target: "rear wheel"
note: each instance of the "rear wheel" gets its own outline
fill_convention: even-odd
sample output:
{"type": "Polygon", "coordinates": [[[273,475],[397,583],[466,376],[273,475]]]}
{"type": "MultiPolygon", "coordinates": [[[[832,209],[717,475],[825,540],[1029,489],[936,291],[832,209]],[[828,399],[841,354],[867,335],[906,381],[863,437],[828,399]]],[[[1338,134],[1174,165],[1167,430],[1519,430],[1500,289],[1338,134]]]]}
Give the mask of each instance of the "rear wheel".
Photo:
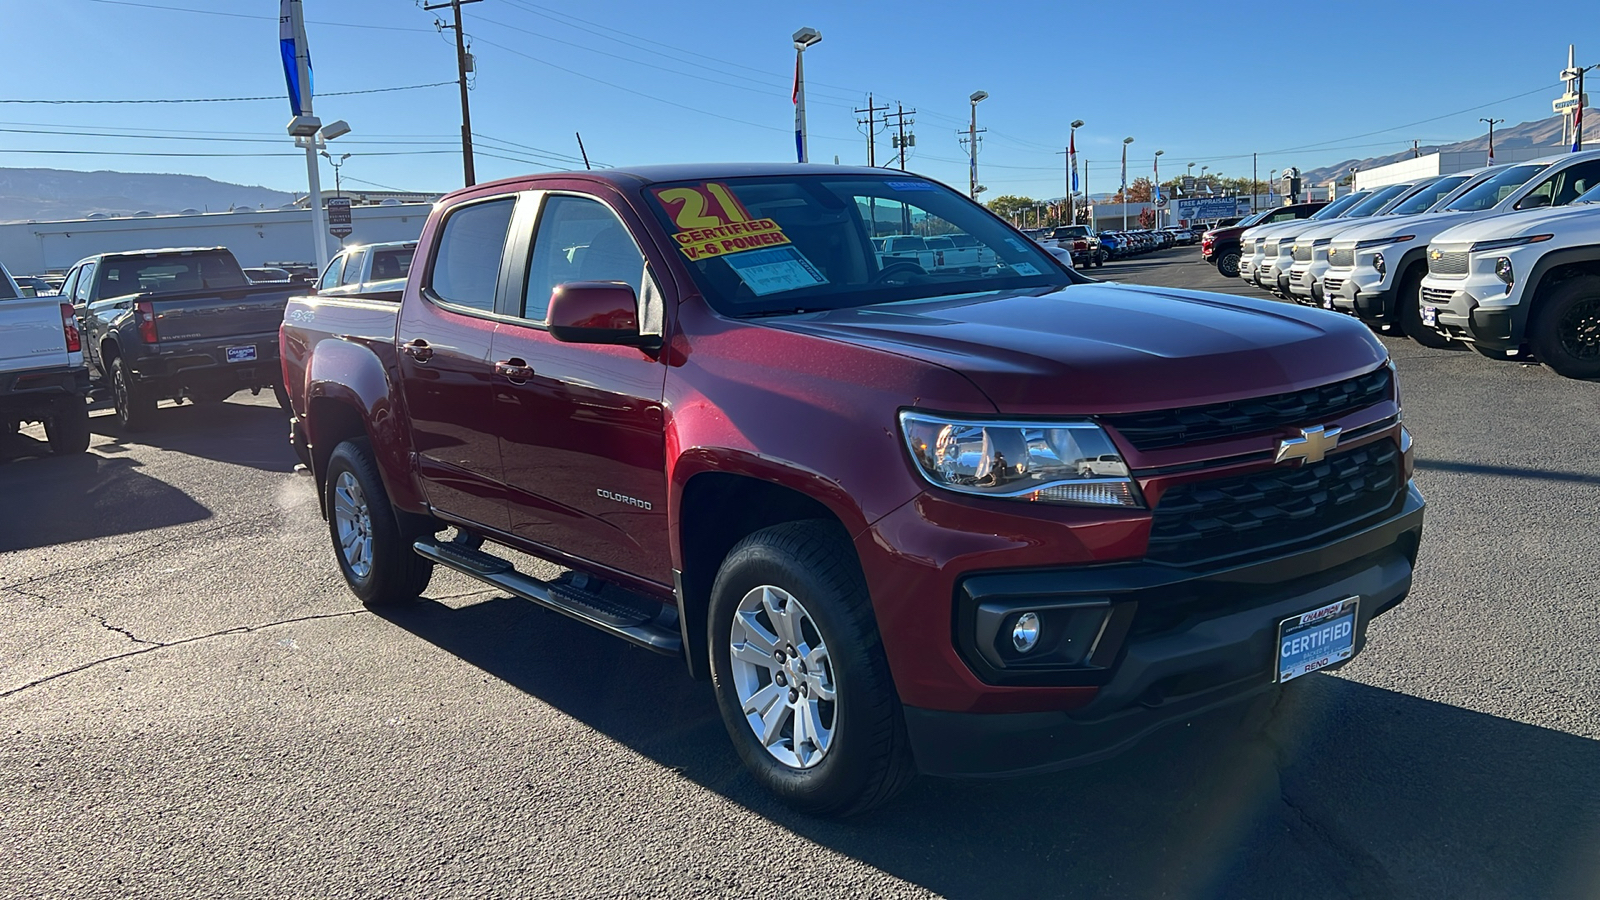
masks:
{"type": "Polygon", "coordinates": [[[1570,279],[1541,299],[1534,312],[1529,338],[1532,349],[1537,358],[1563,376],[1579,379],[1600,378],[1600,276],[1589,275],[1570,279]]]}
{"type": "Polygon", "coordinates": [[[1219,273],[1228,277],[1238,277],[1241,254],[1237,251],[1228,251],[1217,258],[1217,266],[1219,273]]]}
{"type": "Polygon", "coordinates": [[[113,399],[118,422],[122,429],[131,432],[143,431],[150,427],[154,418],[156,407],[156,398],[134,380],[124,359],[120,355],[112,358],[110,365],[113,399]]]}
{"type": "Polygon", "coordinates": [[[1408,274],[1402,282],[1395,300],[1403,332],[1414,341],[1426,347],[1434,349],[1452,349],[1457,347],[1456,342],[1450,340],[1433,327],[1425,324],[1422,318],[1420,290],[1423,274],[1420,268],[1408,274]]]}
{"type": "Polygon", "coordinates": [[[352,592],[367,606],[399,605],[414,601],[426,588],[432,573],[433,564],[416,554],[389,501],[368,443],[364,438],[340,443],[329,459],[325,492],[328,525],[337,563],[352,592]]]}
{"type": "Polygon", "coordinates": [[[712,676],[720,711],[740,758],[762,786],[790,805],[812,814],[840,816],[860,814],[890,799],[909,782],[914,770],[901,710],[858,563],[848,539],[831,522],[807,521],[777,525],[754,533],[735,546],[721,566],[713,588],[708,619],[712,676]]]}
{"type": "Polygon", "coordinates": [[[60,455],[80,454],[88,450],[91,434],[88,407],[82,397],[73,399],[44,422],[46,436],[52,453],[60,455]]]}

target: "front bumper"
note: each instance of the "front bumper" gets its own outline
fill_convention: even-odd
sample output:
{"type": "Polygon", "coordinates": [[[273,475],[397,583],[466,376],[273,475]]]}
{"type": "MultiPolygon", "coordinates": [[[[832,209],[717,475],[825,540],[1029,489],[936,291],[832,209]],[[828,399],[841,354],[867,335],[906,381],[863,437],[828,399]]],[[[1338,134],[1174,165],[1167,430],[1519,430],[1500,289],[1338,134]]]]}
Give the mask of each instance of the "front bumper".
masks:
{"type": "Polygon", "coordinates": [[[1331,270],[1325,276],[1325,282],[1340,279],[1337,291],[1325,286],[1326,296],[1336,311],[1341,311],[1373,324],[1393,324],[1398,322],[1398,294],[1397,283],[1385,284],[1385,279],[1374,270],[1366,269],[1331,270]]]}
{"type": "Polygon", "coordinates": [[[1473,343],[1490,350],[1514,350],[1520,347],[1524,339],[1516,314],[1522,286],[1519,282],[1508,293],[1505,283],[1491,275],[1484,277],[1475,274],[1464,279],[1425,277],[1422,283],[1421,306],[1435,309],[1436,330],[1448,337],[1473,343]]]}
{"type": "Polygon", "coordinates": [[[954,777],[1008,776],[1084,765],[1115,755],[1157,729],[1270,690],[1274,686],[1278,625],[1283,619],[1349,596],[1361,597],[1355,641],[1358,656],[1371,620],[1402,602],[1409,590],[1422,528],[1424,500],[1410,485],[1402,508],[1392,516],[1359,532],[1311,549],[1218,572],[1195,575],[1159,565],[1132,563],[984,577],[1015,579],[1017,592],[1036,596],[1045,582],[1054,592],[1151,607],[1172,626],[1141,634],[1137,625],[1123,643],[1119,660],[1088,702],[1074,709],[1003,713],[957,712],[905,706],[905,719],[918,768],[929,774],[954,777]],[[1225,605],[1221,615],[1200,615],[1209,605],[1198,596],[1225,605]],[[1174,608],[1181,596],[1187,606],[1174,608]]]}

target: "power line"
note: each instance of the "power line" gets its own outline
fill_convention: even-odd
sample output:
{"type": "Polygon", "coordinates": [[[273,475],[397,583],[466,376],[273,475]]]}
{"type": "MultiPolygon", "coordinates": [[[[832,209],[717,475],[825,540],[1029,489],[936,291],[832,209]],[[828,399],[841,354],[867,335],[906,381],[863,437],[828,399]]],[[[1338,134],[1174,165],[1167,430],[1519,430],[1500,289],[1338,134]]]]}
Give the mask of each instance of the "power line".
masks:
{"type": "MultiPolygon", "coordinates": [[[[183,158],[299,158],[301,154],[294,151],[277,153],[172,152],[118,151],[0,148],[0,153],[17,154],[106,156],[183,158]]],[[[360,154],[365,157],[455,154],[456,150],[419,150],[415,151],[382,151],[360,154]]]]}
{"type": "MultiPolygon", "coordinates": [[[[229,102],[284,101],[284,95],[271,96],[208,98],[151,99],[113,99],[109,100],[73,99],[69,100],[0,98],[0,104],[59,105],[111,105],[156,104],[217,103],[229,102]]],[[[321,93],[319,97],[349,96],[413,90],[453,85],[455,81],[440,82],[396,87],[321,93]]],[[[110,2],[110,0],[96,0],[96,2],[110,2]]]]}
{"type": "MultiPolygon", "coordinates": [[[[277,21],[279,17],[273,16],[226,12],[221,11],[136,2],[129,0],[88,0],[86,1],[109,5],[206,15],[262,21],[277,21]]],[[[326,26],[424,34],[431,33],[424,29],[418,29],[360,23],[352,23],[308,20],[307,24],[326,26]]]]}

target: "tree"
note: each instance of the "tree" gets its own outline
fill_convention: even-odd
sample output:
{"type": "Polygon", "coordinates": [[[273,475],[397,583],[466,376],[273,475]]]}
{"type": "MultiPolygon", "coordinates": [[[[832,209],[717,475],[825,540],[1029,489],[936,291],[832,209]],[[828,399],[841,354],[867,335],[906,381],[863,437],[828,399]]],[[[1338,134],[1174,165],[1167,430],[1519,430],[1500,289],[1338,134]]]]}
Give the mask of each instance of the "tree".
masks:
{"type": "Polygon", "coordinates": [[[1146,207],[1140,211],[1138,219],[1139,227],[1143,229],[1153,229],[1156,224],[1156,211],[1152,208],[1146,207]]]}
{"type": "MultiPolygon", "coordinates": [[[[1128,186],[1126,203],[1142,203],[1151,201],[1153,185],[1150,179],[1145,177],[1140,177],[1133,180],[1128,186]]],[[[1118,190],[1111,198],[1109,202],[1116,203],[1124,202],[1122,191],[1118,190]]]]}
{"type": "Polygon", "coordinates": [[[984,205],[997,215],[1010,221],[1015,219],[1026,210],[1031,216],[1031,210],[1042,202],[1032,198],[1013,195],[1001,195],[989,201],[984,205]]]}

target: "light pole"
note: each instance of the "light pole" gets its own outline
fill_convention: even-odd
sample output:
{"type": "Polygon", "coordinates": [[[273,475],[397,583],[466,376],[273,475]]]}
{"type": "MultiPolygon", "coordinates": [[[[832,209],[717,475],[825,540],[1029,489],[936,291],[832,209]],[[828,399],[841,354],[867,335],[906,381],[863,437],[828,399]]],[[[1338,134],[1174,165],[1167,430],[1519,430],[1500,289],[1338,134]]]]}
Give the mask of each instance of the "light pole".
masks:
{"type": "Polygon", "coordinates": [[[1135,140],[1130,135],[1123,140],[1121,167],[1121,182],[1122,216],[1122,230],[1127,232],[1128,228],[1127,210],[1128,200],[1127,163],[1127,147],[1135,140]]]}
{"type": "Polygon", "coordinates": [[[1164,150],[1157,150],[1155,154],[1154,171],[1155,180],[1153,185],[1152,198],[1155,208],[1156,226],[1161,228],[1163,217],[1163,213],[1159,204],[1160,198],[1159,157],[1164,154],[1164,150]]]}
{"type": "Polygon", "coordinates": [[[1077,163],[1075,145],[1075,130],[1084,125],[1083,120],[1075,120],[1070,123],[1069,136],[1068,161],[1069,165],[1068,201],[1070,210],[1070,224],[1076,225],[1076,206],[1074,195],[1077,189],[1077,163]]]}
{"type": "Polygon", "coordinates": [[[805,27],[795,32],[792,37],[796,52],[796,62],[793,101],[795,108],[795,136],[798,162],[805,163],[809,161],[806,128],[805,93],[803,71],[803,54],[806,49],[820,42],[822,37],[819,31],[813,28],[805,27]]]}
{"type": "Polygon", "coordinates": [[[335,169],[336,181],[336,196],[342,197],[341,169],[343,164],[351,157],[351,153],[345,153],[336,159],[325,150],[321,150],[320,155],[328,160],[331,166],[335,169]]]}
{"type": "Polygon", "coordinates": [[[977,141],[976,108],[979,103],[988,98],[989,94],[985,91],[979,90],[972,93],[969,98],[971,113],[969,128],[970,177],[970,196],[975,200],[978,193],[978,177],[977,160],[978,150],[977,141]]]}
{"type": "Polygon", "coordinates": [[[1493,131],[1495,124],[1499,124],[1504,123],[1505,119],[1498,119],[1482,117],[1478,120],[1488,124],[1488,146],[1487,165],[1494,165],[1494,158],[1493,131]]]}

